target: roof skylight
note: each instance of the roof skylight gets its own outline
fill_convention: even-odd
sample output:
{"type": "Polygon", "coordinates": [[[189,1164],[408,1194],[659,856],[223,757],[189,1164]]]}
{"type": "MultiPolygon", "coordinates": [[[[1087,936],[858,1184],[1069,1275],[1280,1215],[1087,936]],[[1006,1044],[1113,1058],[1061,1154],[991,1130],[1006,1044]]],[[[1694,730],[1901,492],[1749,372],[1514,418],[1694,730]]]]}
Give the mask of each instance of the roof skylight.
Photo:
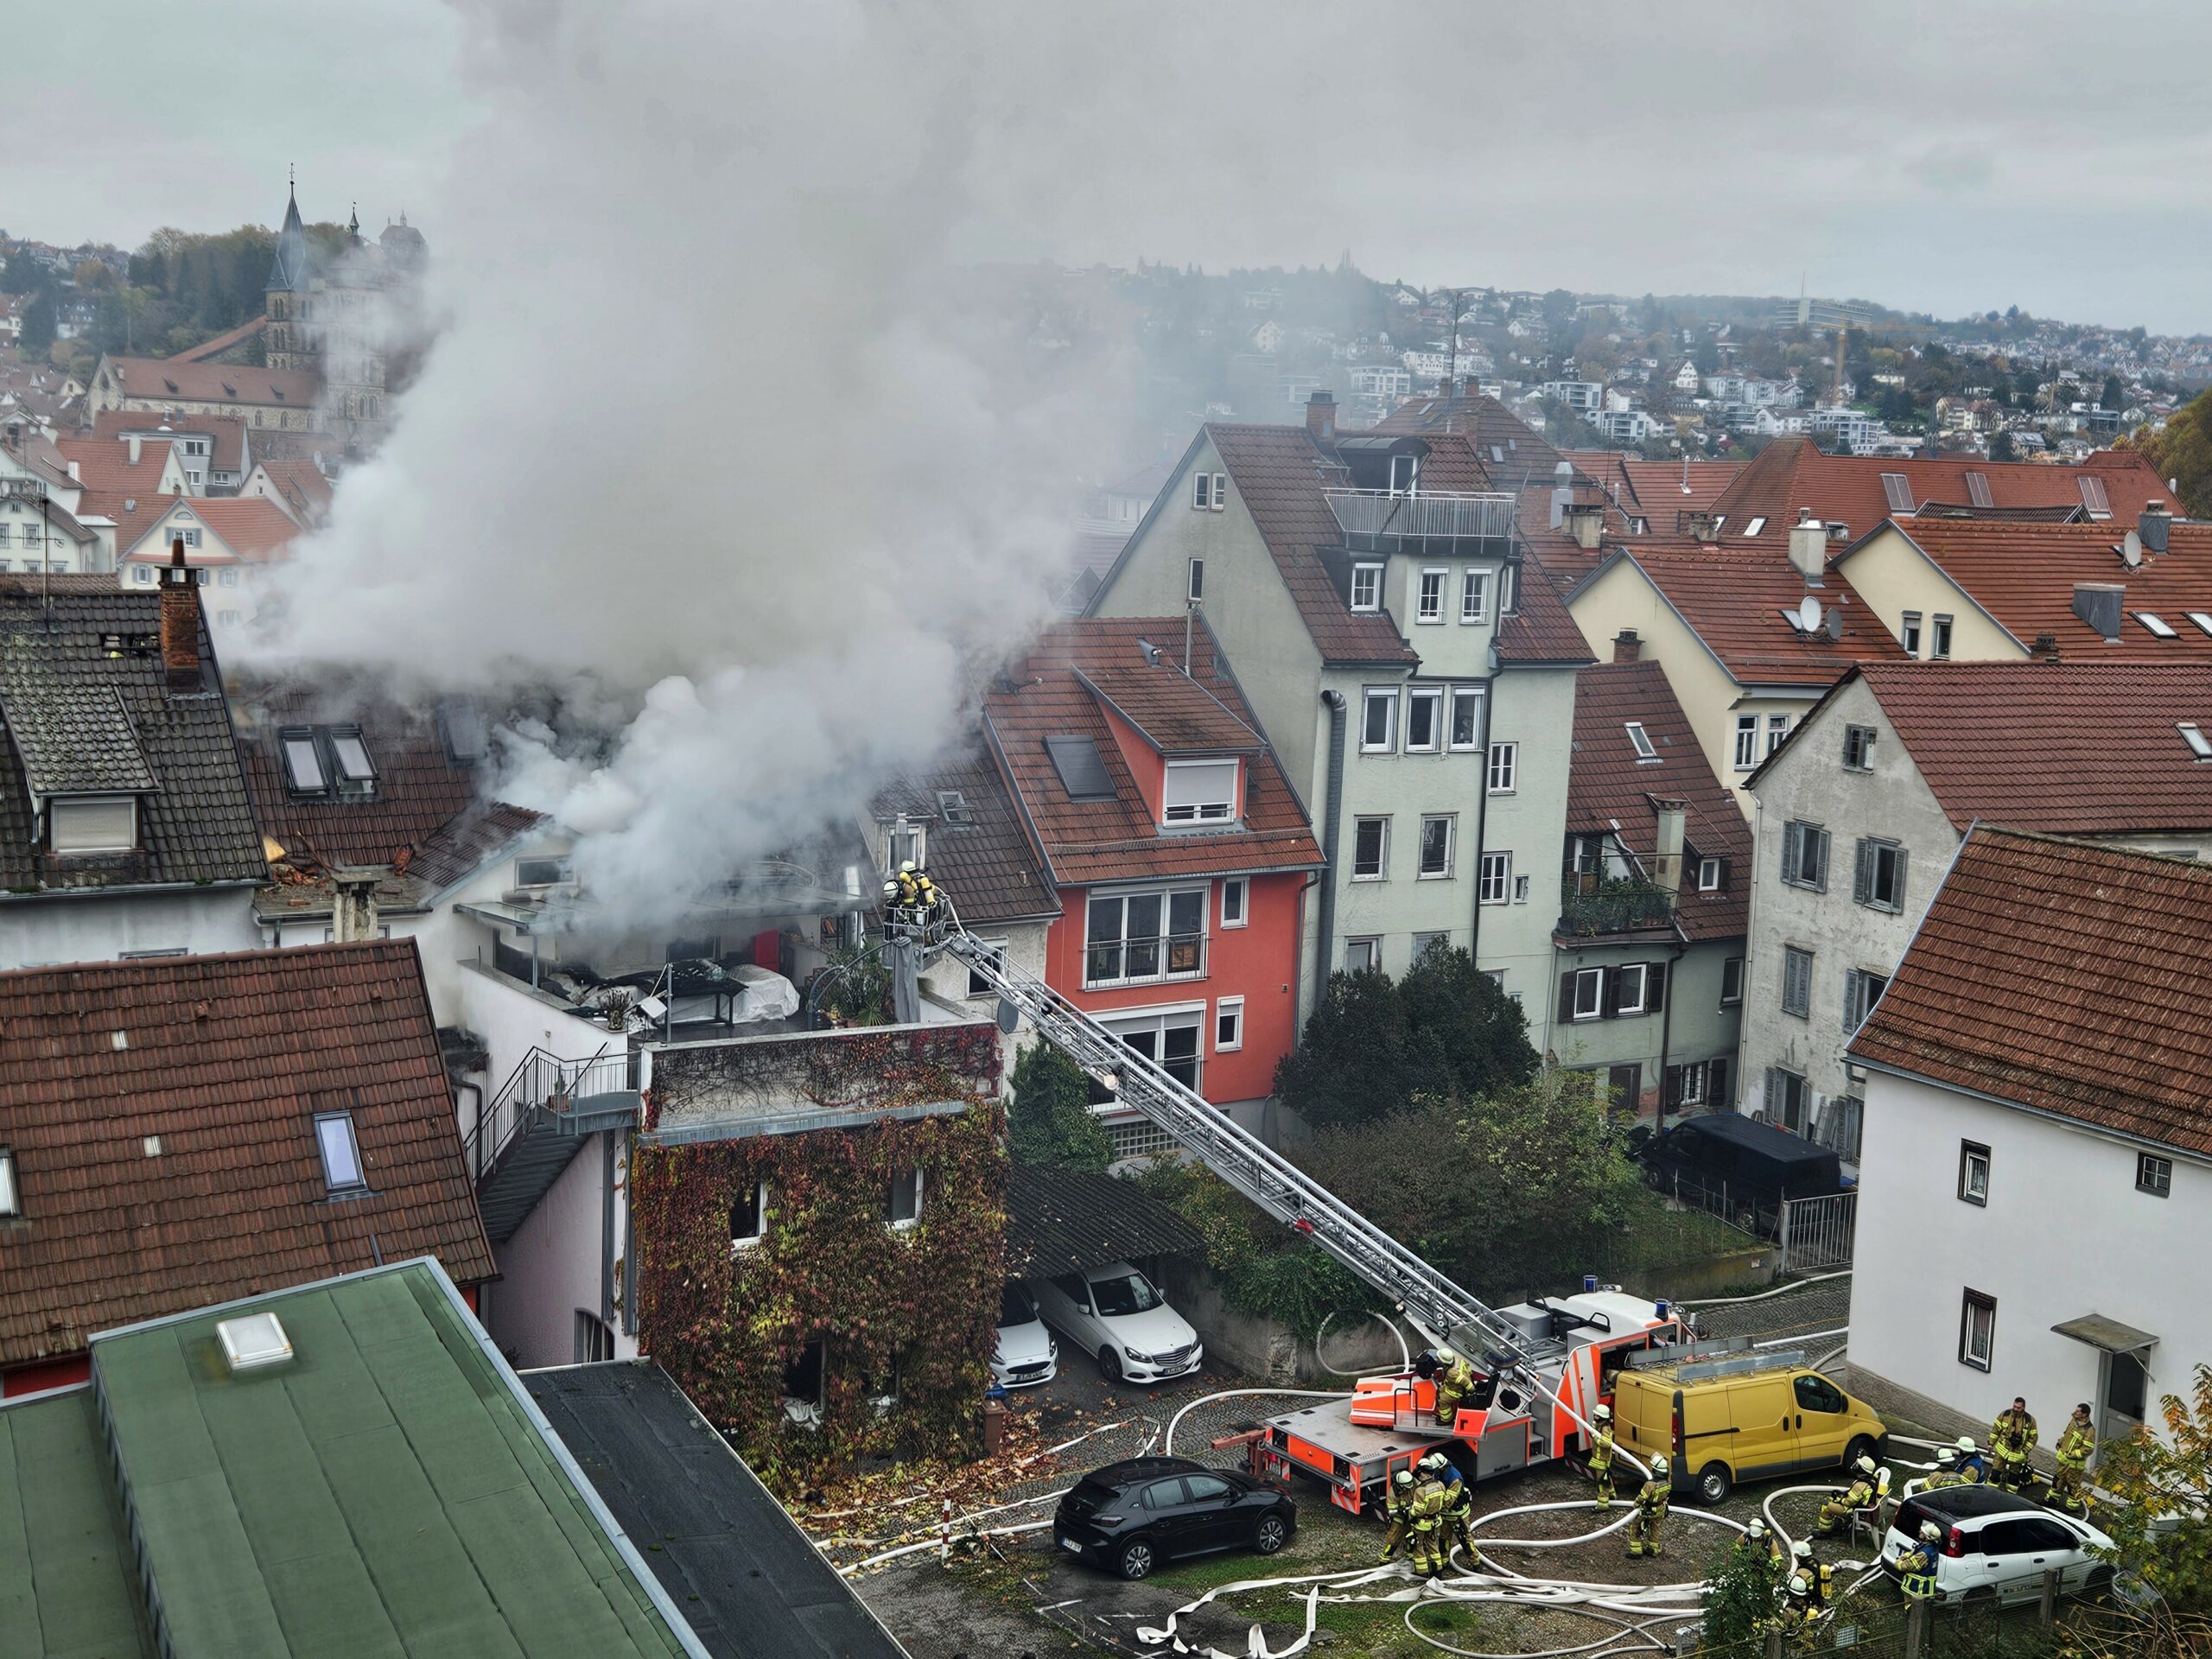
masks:
{"type": "Polygon", "coordinates": [[[2200,760],[2212,760],[2212,736],[2208,736],[2196,722],[2178,722],[2177,728],[2196,759],[2200,760]]]}
{"type": "Polygon", "coordinates": [[[2212,636],[2212,614],[2202,611],[2190,611],[2187,614],[2190,621],[2209,636],[2212,636]]]}
{"type": "Polygon", "coordinates": [[[1743,535],[1747,537],[1755,537],[1762,532],[1767,521],[1766,515],[1757,515],[1751,518],[1745,526],[1743,535]]]}
{"type": "Polygon", "coordinates": [[[1625,723],[1625,731],[1640,760],[1654,760],[1659,759],[1642,722],[1630,721],[1625,723]]]}
{"type": "Polygon", "coordinates": [[[2177,637],[2175,630],[2160,617],[2152,613],[2139,611],[2133,613],[2139,623],[2154,636],[2162,639],[2173,639],[2177,637]]]}
{"type": "Polygon", "coordinates": [[[284,1363],[293,1357],[293,1348],[280,1321],[273,1313],[261,1312],[221,1321],[217,1325],[217,1333],[228,1370],[233,1373],[284,1363]]]}
{"type": "Polygon", "coordinates": [[[1113,798],[1115,792],[1113,783],[1103,765],[1095,741],[1088,735],[1065,734],[1046,737],[1045,745],[1065,790],[1071,800],[1080,801],[1113,798]]]}
{"type": "Polygon", "coordinates": [[[15,1217],[21,1213],[12,1148],[0,1147],[0,1217],[15,1217]]]}
{"type": "Polygon", "coordinates": [[[315,1124],[327,1188],[333,1192],[365,1187],[366,1184],[350,1111],[317,1115],[315,1124]]]}
{"type": "Polygon", "coordinates": [[[971,824],[975,823],[974,815],[962,791],[955,790],[942,790],[936,792],[943,819],[948,824],[971,824]]]}

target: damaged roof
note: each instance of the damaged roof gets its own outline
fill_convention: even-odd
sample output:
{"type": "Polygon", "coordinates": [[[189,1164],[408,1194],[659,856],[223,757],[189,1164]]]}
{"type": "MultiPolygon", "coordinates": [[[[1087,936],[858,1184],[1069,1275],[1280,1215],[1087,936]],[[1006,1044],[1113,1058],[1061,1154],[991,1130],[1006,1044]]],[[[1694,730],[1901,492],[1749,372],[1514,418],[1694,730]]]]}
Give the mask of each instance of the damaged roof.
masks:
{"type": "Polygon", "coordinates": [[[888,826],[901,813],[925,828],[927,863],[932,877],[951,897],[964,923],[986,925],[1056,918],[1062,909],[1057,891],[1034,850],[1001,777],[979,735],[963,753],[937,767],[897,779],[877,792],[871,805],[877,823],[888,826]]]}
{"type": "Polygon", "coordinates": [[[232,954],[77,964],[0,974],[0,1141],[10,1147],[21,1218],[0,1231],[0,1366],[79,1352],[91,1332],[411,1255],[432,1254],[464,1285],[496,1276],[459,1141],[452,1095],[413,941],[394,940],[232,954]],[[365,1185],[334,1194],[318,1150],[317,1114],[349,1113],[365,1185]]]}
{"type": "Polygon", "coordinates": [[[267,868],[204,619],[200,631],[200,688],[171,690],[159,650],[160,594],[118,589],[113,576],[55,576],[0,578],[0,713],[8,728],[0,749],[0,887],[15,896],[60,891],[260,880],[267,868]],[[135,795],[138,804],[139,847],[129,853],[55,856],[44,850],[35,796],[78,792],[135,795]]]}

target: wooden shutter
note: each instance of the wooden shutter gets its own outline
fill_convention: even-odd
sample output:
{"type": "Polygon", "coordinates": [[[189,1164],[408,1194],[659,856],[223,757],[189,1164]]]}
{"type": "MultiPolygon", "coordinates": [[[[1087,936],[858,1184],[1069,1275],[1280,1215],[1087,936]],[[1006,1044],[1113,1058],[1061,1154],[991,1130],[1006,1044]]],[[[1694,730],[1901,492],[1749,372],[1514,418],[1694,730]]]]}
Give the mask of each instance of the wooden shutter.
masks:
{"type": "Polygon", "coordinates": [[[1785,823],[1782,839],[1781,861],[1781,880],[1785,883],[1795,883],[1798,879],[1798,855],[1800,839],[1798,827],[1795,823],[1785,823]]]}
{"type": "Polygon", "coordinates": [[[1560,976],[1557,1022],[1563,1025],[1571,1022],[1573,1016],[1573,997],[1576,976],[1574,970],[1569,969],[1560,976]]]}
{"type": "Polygon", "coordinates": [[[1728,1056],[1713,1058],[1708,1064],[1706,1099],[1708,1105],[1720,1108],[1730,1107],[1732,1099],[1728,1088],[1728,1075],[1732,1062],[1728,1056]]]}
{"type": "Polygon", "coordinates": [[[1646,1012],[1661,1012],[1665,1006],[1668,966],[1662,960],[1645,964],[1645,988],[1643,1003],[1646,1012]]]}
{"type": "Polygon", "coordinates": [[[1814,832],[1817,838],[1817,872],[1816,890],[1825,893],[1827,889],[1828,868],[1832,838],[1829,831],[1823,829],[1814,832]]]}
{"type": "Polygon", "coordinates": [[[1662,1088],[1662,1102],[1669,1108],[1681,1104],[1683,1065],[1675,1065],[1665,1068],[1662,1088]]]}
{"type": "Polygon", "coordinates": [[[1865,904],[1869,902],[1872,897],[1874,844],[1867,838],[1860,838],[1857,843],[1853,897],[1855,902],[1865,904]]]}
{"type": "Polygon", "coordinates": [[[1897,909],[1901,912],[1904,909],[1908,854],[1904,847],[1899,846],[1895,849],[1895,874],[1892,894],[1893,901],[1897,909]]]}
{"type": "Polygon", "coordinates": [[[1768,1122],[1777,1122],[1778,1117],[1778,1101],[1781,1091],[1779,1072],[1776,1068],[1769,1067],[1765,1074],[1764,1085],[1764,1110],[1768,1122]]]}
{"type": "Polygon", "coordinates": [[[1600,1005],[1603,1017],[1610,1019],[1618,1014],[1621,988],[1619,970],[1612,967],[1602,969],[1600,1005]]]}

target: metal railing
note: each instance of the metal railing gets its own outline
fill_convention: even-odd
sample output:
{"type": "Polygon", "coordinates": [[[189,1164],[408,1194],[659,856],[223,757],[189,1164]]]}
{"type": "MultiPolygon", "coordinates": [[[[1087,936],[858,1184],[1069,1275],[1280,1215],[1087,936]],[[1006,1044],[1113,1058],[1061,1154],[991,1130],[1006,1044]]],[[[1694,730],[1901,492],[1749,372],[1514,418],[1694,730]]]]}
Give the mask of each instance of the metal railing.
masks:
{"type": "Polygon", "coordinates": [[[472,1176],[480,1182],[488,1175],[516,1137],[532,1123],[568,1115],[576,1101],[604,1095],[636,1091],[639,1087],[639,1053],[634,1050],[609,1055],[604,1049],[588,1060],[564,1059],[533,1046],[485,1109],[470,1132],[466,1149],[472,1176]]]}
{"type": "Polygon", "coordinates": [[[1778,1226],[1779,1273],[1809,1272],[1852,1265],[1858,1193],[1855,1190],[1829,1195],[1783,1200],[1778,1226]]]}
{"type": "Polygon", "coordinates": [[[1085,988],[1151,982],[1165,979],[1202,977],[1205,971],[1207,934],[1200,931],[1140,937],[1114,941],[1094,941],[1085,948],[1084,978],[1085,988]]]}
{"type": "Polygon", "coordinates": [[[1342,532],[1348,537],[1419,539],[1504,539],[1511,537],[1516,524],[1516,498],[1507,493],[1394,493],[1386,490],[1327,489],[1324,494],[1342,532]]]}
{"type": "Polygon", "coordinates": [[[1664,928],[1673,922],[1677,896],[1675,891],[1649,884],[1613,882],[1586,893],[1580,890],[1575,878],[1570,877],[1562,887],[1560,917],[1556,931],[1560,937],[1591,938],[1664,928]]]}

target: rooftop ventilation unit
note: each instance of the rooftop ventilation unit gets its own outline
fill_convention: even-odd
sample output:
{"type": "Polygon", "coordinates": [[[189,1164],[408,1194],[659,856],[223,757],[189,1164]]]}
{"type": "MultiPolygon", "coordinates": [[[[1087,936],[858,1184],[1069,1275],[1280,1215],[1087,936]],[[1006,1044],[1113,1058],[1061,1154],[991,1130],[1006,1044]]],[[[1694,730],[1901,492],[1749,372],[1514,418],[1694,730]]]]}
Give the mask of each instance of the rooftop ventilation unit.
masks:
{"type": "Polygon", "coordinates": [[[235,1374],[283,1364],[294,1358],[294,1348],[276,1314],[265,1311],[219,1322],[216,1331],[229,1372],[235,1374]]]}

